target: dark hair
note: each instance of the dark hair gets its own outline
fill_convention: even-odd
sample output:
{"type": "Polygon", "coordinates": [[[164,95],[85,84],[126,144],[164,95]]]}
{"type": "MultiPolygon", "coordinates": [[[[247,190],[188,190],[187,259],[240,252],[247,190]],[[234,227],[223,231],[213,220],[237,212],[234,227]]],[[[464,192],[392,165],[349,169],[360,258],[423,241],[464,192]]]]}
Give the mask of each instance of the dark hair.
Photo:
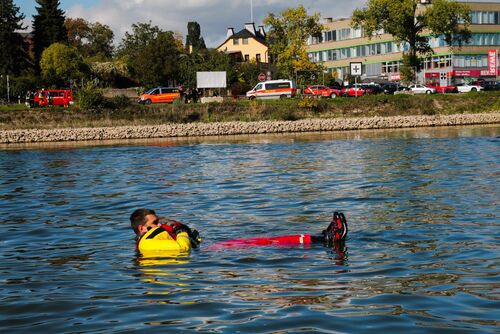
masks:
{"type": "Polygon", "coordinates": [[[132,213],[130,217],[131,227],[136,233],[137,234],[139,226],[145,224],[146,222],[146,216],[151,214],[156,215],[155,211],[151,209],[143,208],[139,209],[137,209],[132,213]]]}

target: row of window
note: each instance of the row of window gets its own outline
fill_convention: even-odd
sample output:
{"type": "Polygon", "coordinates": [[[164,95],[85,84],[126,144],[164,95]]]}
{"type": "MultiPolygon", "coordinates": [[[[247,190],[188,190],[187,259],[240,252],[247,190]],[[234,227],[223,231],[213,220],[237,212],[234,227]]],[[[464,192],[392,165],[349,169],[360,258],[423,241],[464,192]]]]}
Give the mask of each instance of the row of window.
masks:
{"type": "MultiPolygon", "coordinates": [[[[240,43],[240,39],[238,38],[233,38],[233,45],[239,45],[240,43]]],[[[244,45],[248,44],[248,38],[242,38],[241,41],[242,39],[242,44],[244,45]]]]}
{"type": "MultiPolygon", "coordinates": [[[[366,35],[361,28],[356,29],[350,28],[343,28],[340,29],[325,31],[318,37],[310,37],[307,42],[309,45],[314,44],[325,42],[340,41],[350,39],[365,37],[366,35]]],[[[471,20],[472,24],[500,24],[500,11],[471,11],[471,20]]],[[[377,34],[383,34],[383,31],[378,31],[377,34]]]]}
{"type": "MultiPolygon", "coordinates": [[[[421,68],[425,70],[434,70],[453,67],[460,68],[483,68],[487,67],[488,61],[487,55],[446,55],[444,56],[433,56],[424,58],[421,63],[421,68]]],[[[391,61],[389,62],[383,62],[379,64],[371,64],[363,65],[363,73],[373,75],[378,75],[377,71],[380,70],[380,73],[385,75],[393,73],[400,73],[400,69],[402,65],[402,61],[391,61]]],[[[331,68],[330,72],[336,70],[331,68]]]]}
{"type": "MultiPolygon", "coordinates": [[[[310,52],[309,57],[312,62],[331,61],[352,58],[363,57],[375,55],[380,55],[392,53],[399,53],[408,50],[408,45],[404,43],[400,45],[392,41],[390,42],[386,42],[342,48],[315,52],[310,52]]],[[[465,45],[478,46],[500,46],[500,33],[473,33],[470,42],[465,45]]],[[[429,43],[432,48],[446,46],[444,38],[441,37],[437,38],[431,38],[429,43]]]]}
{"type": "MultiPolygon", "coordinates": [[[[325,31],[318,37],[311,37],[307,40],[307,44],[311,45],[312,44],[316,44],[324,42],[339,41],[356,38],[360,38],[366,36],[363,29],[359,28],[358,29],[346,28],[339,29],[327,31],[325,31]]],[[[378,31],[379,34],[383,33],[383,31],[378,31]]]]}
{"type": "Polygon", "coordinates": [[[500,11],[471,11],[471,20],[472,24],[500,24],[500,11]]]}

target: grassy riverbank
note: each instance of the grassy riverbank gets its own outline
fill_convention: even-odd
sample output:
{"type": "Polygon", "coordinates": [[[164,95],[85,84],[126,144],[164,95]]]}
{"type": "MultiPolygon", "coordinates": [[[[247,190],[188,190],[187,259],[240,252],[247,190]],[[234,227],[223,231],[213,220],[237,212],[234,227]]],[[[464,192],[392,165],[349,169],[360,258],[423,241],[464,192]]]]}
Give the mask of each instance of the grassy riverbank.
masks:
{"type": "Polygon", "coordinates": [[[111,100],[106,108],[94,110],[82,110],[76,107],[66,109],[58,107],[27,109],[23,105],[9,106],[0,106],[0,130],[25,129],[41,129],[151,125],[158,125],[168,123],[183,123],[202,122],[206,123],[236,121],[295,120],[314,118],[340,118],[386,116],[433,115],[444,115],[468,113],[487,113],[500,111],[500,91],[463,94],[411,95],[397,95],[393,96],[379,95],[356,98],[318,99],[299,98],[282,100],[251,101],[245,100],[206,104],[184,104],[180,103],[142,106],[135,104],[113,104],[111,100]]]}

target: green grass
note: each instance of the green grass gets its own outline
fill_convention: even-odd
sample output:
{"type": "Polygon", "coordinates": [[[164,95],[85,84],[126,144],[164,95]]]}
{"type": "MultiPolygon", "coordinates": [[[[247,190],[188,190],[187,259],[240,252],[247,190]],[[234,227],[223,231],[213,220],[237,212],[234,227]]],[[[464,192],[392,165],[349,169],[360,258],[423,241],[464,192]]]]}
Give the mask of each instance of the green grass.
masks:
{"type": "Polygon", "coordinates": [[[500,91],[460,94],[410,95],[378,95],[355,98],[341,98],[331,99],[299,98],[279,100],[229,100],[222,103],[199,104],[186,104],[180,103],[143,106],[133,103],[127,105],[122,103],[112,108],[87,111],[74,107],[67,108],[57,107],[28,109],[23,105],[0,105],[0,129],[5,129],[101,127],[129,125],[155,125],[169,123],[248,121],[277,120],[294,120],[310,118],[333,118],[414,115],[425,115],[500,112],[500,91]]]}

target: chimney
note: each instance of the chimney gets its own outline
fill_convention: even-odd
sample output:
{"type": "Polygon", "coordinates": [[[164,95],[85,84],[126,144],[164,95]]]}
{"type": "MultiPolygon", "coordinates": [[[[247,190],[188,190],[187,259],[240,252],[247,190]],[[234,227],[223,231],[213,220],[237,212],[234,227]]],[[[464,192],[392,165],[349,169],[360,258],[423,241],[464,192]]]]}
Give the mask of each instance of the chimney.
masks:
{"type": "Polygon", "coordinates": [[[245,29],[247,30],[255,36],[256,35],[256,31],[255,28],[254,23],[246,23],[245,25],[245,29]]]}
{"type": "Polygon", "coordinates": [[[228,28],[227,33],[226,39],[227,38],[229,38],[234,35],[234,28],[228,28]]]}
{"type": "Polygon", "coordinates": [[[259,32],[262,36],[263,37],[265,38],[266,36],[265,29],[264,31],[264,26],[258,26],[258,30],[259,32]]]}

